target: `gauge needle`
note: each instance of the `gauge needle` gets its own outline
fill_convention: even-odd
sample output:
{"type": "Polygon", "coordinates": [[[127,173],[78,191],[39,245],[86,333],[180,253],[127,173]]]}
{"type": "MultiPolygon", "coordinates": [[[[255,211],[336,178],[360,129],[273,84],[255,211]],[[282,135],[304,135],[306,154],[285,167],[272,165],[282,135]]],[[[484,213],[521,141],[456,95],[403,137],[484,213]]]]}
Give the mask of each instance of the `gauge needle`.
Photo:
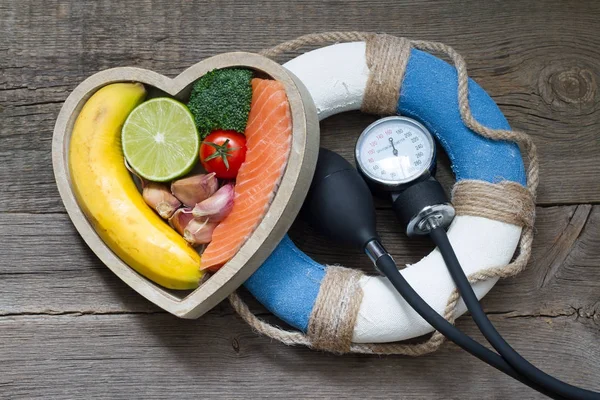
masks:
{"type": "Polygon", "coordinates": [[[398,151],[395,147],[394,144],[394,140],[391,136],[389,139],[389,141],[391,145],[393,150],[393,154],[396,156],[398,156],[398,151]]]}

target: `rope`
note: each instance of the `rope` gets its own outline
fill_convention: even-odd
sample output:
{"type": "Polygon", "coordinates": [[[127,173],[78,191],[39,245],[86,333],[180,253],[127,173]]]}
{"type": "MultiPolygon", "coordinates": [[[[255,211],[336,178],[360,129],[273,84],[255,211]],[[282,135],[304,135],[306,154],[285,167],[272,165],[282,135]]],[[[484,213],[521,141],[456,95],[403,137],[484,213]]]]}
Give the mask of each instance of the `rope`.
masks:
{"type": "MultiPolygon", "coordinates": [[[[465,61],[453,48],[438,42],[418,41],[371,33],[357,32],[327,32],[307,35],[282,43],[260,53],[271,58],[304,47],[342,42],[365,41],[367,62],[370,72],[362,109],[377,114],[395,114],[400,89],[411,47],[448,56],[457,70],[458,100],[461,117],[466,126],[475,132],[489,139],[515,142],[519,145],[528,163],[527,168],[527,188],[512,182],[490,183],[472,180],[459,181],[453,188],[453,202],[458,214],[479,216],[518,225],[523,227],[518,256],[507,266],[484,269],[470,275],[469,280],[471,284],[490,279],[510,277],[522,271],[530,258],[533,239],[533,225],[535,214],[535,196],[539,180],[539,167],[535,144],[528,135],[519,131],[493,129],[483,126],[473,117],[468,100],[468,75],[465,61]]],[[[425,342],[413,344],[395,343],[360,344],[351,342],[352,333],[362,297],[362,290],[357,286],[362,273],[341,267],[328,267],[309,324],[308,334],[284,330],[262,321],[252,313],[235,292],[229,296],[231,305],[254,330],[288,345],[303,345],[317,349],[339,353],[400,354],[411,356],[420,356],[437,350],[446,339],[437,330],[425,342]]],[[[455,317],[454,312],[460,296],[456,288],[449,297],[443,315],[449,322],[454,323],[455,317]]]]}
{"type": "Polygon", "coordinates": [[[288,52],[296,50],[306,46],[315,46],[340,42],[367,41],[377,34],[352,31],[350,32],[327,32],[310,34],[304,35],[292,40],[287,41],[275,46],[260,52],[260,54],[266,57],[274,58],[288,52]]]}
{"type": "Polygon", "coordinates": [[[452,201],[457,215],[466,215],[483,217],[524,227],[530,227],[533,222],[535,211],[535,205],[528,189],[515,182],[505,181],[495,184],[478,180],[463,180],[456,183],[452,190],[452,201]]]}
{"type": "Polygon", "coordinates": [[[363,295],[359,282],[362,275],[361,271],[335,266],[328,266],[326,275],[321,282],[321,286],[310,317],[307,334],[311,342],[311,347],[338,353],[346,353],[351,350],[353,332],[363,295]]]}
{"type": "Polygon", "coordinates": [[[411,44],[409,40],[388,35],[377,35],[369,38],[367,42],[366,53],[366,57],[367,65],[370,71],[361,108],[363,112],[379,115],[390,115],[395,114],[400,94],[400,88],[404,75],[410,54],[411,44]]]}

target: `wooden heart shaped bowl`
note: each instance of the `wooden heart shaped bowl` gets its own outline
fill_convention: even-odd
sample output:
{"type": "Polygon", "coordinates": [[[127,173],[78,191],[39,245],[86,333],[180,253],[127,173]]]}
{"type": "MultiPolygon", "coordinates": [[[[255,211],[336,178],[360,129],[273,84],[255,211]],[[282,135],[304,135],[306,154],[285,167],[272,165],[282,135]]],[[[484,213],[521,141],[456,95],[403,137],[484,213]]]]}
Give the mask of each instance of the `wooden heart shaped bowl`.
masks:
{"type": "Polygon", "coordinates": [[[235,52],[214,56],[192,66],[173,79],[148,70],[130,67],[116,68],[99,72],[82,82],[67,98],[58,116],[53,135],[52,154],[55,178],[62,199],[70,218],[84,240],[102,262],[127,284],[150,301],[174,315],[185,318],[197,318],[212,308],[243,283],[265,260],[284,236],[298,213],[308,190],[316,164],[319,145],[319,125],[316,108],[309,93],[304,86],[295,76],[278,64],[264,57],[251,53],[235,52]],[[156,284],[139,274],[119,258],[101,239],[82,211],[74,195],[69,168],[68,152],[74,123],[85,102],[100,88],[110,83],[135,81],[142,83],[148,88],[155,88],[185,102],[189,96],[193,82],[211,70],[228,67],[244,67],[254,70],[257,76],[269,77],[283,83],[291,107],[292,123],[292,146],[286,169],[269,209],[259,225],[233,258],[195,290],[185,292],[166,289],[156,284]]]}

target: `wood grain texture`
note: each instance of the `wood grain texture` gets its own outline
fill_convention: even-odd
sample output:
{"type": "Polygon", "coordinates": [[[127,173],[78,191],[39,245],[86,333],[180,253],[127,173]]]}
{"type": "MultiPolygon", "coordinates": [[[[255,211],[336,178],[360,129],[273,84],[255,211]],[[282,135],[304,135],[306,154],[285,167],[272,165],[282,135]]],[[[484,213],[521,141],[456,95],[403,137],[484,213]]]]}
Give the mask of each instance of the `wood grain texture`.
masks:
{"type": "MultiPolygon", "coordinates": [[[[0,319],[0,340],[4,343],[0,357],[1,372],[0,387],[11,399],[39,397],[57,399],[91,397],[117,399],[144,398],[152,399],[169,398],[243,399],[268,398],[367,398],[390,399],[457,398],[539,399],[543,397],[526,387],[514,384],[511,379],[484,365],[453,346],[444,347],[439,353],[421,358],[397,357],[337,356],[283,345],[254,335],[242,321],[232,316],[212,312],[197,320],[178,320],[166,314],[138,315],[63,315],[51,317],[23,316],[0,319]]],[[[580,345],[595,340],[595,331],[584,327],[576,317],[532,318],[510,318],[492,315],[492,320],[511,342],[533,362],[556,375],[569,378],[570,382],[600,390],[600,374],[597,368],[600,348],[580,345]],[[547,351],[549,337],[554,351],[547,351]],[[577,375],[573,370],[587,373],[577,375]]],[[[460,321],[458,326],[481,340],[471,323],[460,321]]]]}
{"type": "MultiPolygon", "coordinates": [[[[572,383],[600,391],[600,155],[600,89],[600,2],[526,1],[427,1],[407,0],[267,2],[237,1],[137,0],[129,2],[48,0],[42,3],[30,0],[0,1],[0,282],[0,398],[273,398],[369,398],[536,399],[541,397],[448,344],[437,354],[416,359],[403,357],[337,356],[287,347],[255,335],[223,303],[197,321],[181,321],[155,308],[108,271],[81,240],[64,211],[52,175],[50,150],[53,124],[64,99],[85,77],[105,68],[130,65],[149,69],[173,77],[201,59],[226,51],[255,51],[305,33],[333,30],[376,31],[422,39],[442,41],[455,47],[466,58],[472,76],[493,96],[513,126],[531,133],[540,152],[541,168],[533,262],[522,275],[498,283],[482,303],[508,341],[538,366],[572,383]]],[[[366,257],[326,241],[299,220],[290,233],[299,246],[320,261],[362,268],[368,265],[366,257]]],[[[407,241],[385,202],[378,201],[378,218],[384,241],[399,263],[414,262],[432,249],[426,240],[407,241]]],[[[353,113],[329,118],[322,125],[322,144],[350,158],[353,140],[374,117],[353,113]]],[[[439,176],[446,188],[453,182],[448,162],[442,158],[439,176]]],[[[480,339],[472,323],[465,316],[457,324],[480,339]]],[[[273,318],[246,294],[252,308],[266,318],[273,318]]]]}
{"type": "MultiPolygon", "coordinates": [[[[541,166],[541,183],[538,201],[543,204],[600,202],[600,186],[596,178],[600,172],[597,157],[600,146],[595,126],[600,122],[599,90],[600,58],[600,3],[528,2],[427,2],[409,1],[401,2],[375,1],[323,2],[319,0],[299,2],[269,2],[256,7],[250,1],[233,2],[143,1],[120,3],[105,1],[70,2],[53,0],[38,8],[34,2],[4,1],[0,7],[0,31],[5,33],[0,40],[0,66],[3,72],[0,84],[3,144],[12,152],[0,155],[2,164],[17,167],[34,158],[42,165],[48,145],[52,122],[68,92],[86,77],[104,68],[130,65],[151,69],[172,77],[197,61],[224,51],[240,50],[255,51],[304,33],[328,30],[370,30],[430,40],[439,40],[453,46],[465,56],[472,75],[497,101],[513,125],[532,134],[540,150],[541,166]]],[[[40,207],[53,211],[63,209],[54,195],[40,203],[36,195],[38,187],[53,193],[52,175],[47,169],[23,171],[23,187],[15,197],[0,193],[0,209],[28,211],[27,204],[37,199],[40,207]]],[[[340,125],[335,132],[355,137],[369,117],[363,117],[354,125],[340,125]]]]}

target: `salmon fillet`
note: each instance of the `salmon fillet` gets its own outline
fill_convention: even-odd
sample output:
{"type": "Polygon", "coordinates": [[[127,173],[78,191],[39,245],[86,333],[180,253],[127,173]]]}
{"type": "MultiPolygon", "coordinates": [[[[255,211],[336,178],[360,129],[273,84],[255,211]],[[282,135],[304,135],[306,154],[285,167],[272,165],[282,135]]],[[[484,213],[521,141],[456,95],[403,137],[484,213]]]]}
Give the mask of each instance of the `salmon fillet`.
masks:
{"type": "Polygon", "coordinates": [[[252,95],[251,106],[245,133],[247,150],[245,160],[239,169],[234,190],[234,205],[231,212],[214,230],[212,240],[201,256],[201,269],[217,270],[234,256],[260,223],[268,209],[283,175],[290,151],[292,135],[292,121],[289,103],[283,85],[277,81],[254,78],[252,82],[252,95]]]}

